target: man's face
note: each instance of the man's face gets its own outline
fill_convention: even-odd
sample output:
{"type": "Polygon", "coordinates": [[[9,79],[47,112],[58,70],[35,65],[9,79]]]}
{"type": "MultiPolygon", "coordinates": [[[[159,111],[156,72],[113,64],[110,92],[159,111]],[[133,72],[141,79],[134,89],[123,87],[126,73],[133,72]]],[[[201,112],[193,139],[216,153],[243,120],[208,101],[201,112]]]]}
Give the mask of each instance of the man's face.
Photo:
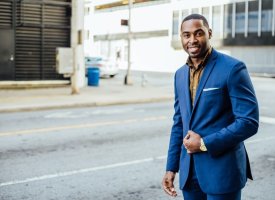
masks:
{"type": "Polygon", "coordinates": [[[203,58],[205,54],[205,52],[209,49],[210,45],[209,40],[212,34],[212,31],[203,25],[203,21],[198,19],[193,19],[186,21],[182,24],[181,31],[181,37],[182,45],[184,49],[188,54],[191,58],[203,58]]]}

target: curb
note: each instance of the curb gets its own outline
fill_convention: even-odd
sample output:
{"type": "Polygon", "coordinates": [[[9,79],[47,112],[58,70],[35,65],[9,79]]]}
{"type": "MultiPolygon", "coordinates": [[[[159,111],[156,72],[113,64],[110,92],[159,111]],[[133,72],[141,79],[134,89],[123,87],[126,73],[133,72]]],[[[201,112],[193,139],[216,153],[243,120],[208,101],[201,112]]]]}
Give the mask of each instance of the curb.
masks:
{"type": "Polygon", "coordinates": [[[271,78],[275,78],[275,74],[273,73],[267,74],[269,73],[250,73],[251,76],[254,77],[271,78]]]}
{"type": "Polygon", "coordinates": [[[65,80],[46,80],[42,81],[0,81],[0,89],[15,89],[13,90],[20,89],[33,89],[37,88],[41,89],[42,88],[51,88],[60,87],[69,86],[70,82],[71,81],[65,80]]]}
{"type": "Polygon", "coordinates": [[[21,112],[37,111],[44,110],[63,109],[72,108],[91,107],[104,106],[122,105],[131,104],[153,103],[162,102],[166,102],[171,101],[175,98],[173,97],[160,97],[160,98],[140,99],[129,100],[121,101],[117,101],[99,102],[81,103],[67,104],[47,105],[43,105],[35,107],[36,106],[30,107],[28,106],[22,107],[17,106],[19,107],[14,106],[13,108],[0,108],[0,113],[4,113],[21,112]]]}

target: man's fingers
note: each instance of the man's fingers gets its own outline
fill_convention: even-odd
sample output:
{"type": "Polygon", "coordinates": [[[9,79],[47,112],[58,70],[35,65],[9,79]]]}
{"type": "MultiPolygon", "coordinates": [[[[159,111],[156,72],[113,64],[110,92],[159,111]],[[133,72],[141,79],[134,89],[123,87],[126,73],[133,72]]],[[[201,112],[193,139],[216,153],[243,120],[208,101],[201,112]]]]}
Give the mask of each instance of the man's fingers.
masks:
{"type": "Polygon", "coordinates": [[[174,187],[165,187],[163,188],[165,192],[169,195],[174,197],[178,195],[177,194],[176,191],[174,187]]]}
{"type": "Polygon", "coordinates": [[[190,137],[190,133],[188,132],[186,136],[185,135],[184,140],[188,140],[190,137]]]}
{"type": "Polygon", "coordinates": [[[175,173],[173,172],[167,171],[162,181],[162,185],[163,189],[165,192],[166,193],[171,196],[173,197],[177,196],[177,194],[175,190],[173,182],[175,177],[175,173]]]}
{"type": "Polygon", "coordinates": [[[171,188],[172,196],[176,197],[174,196],[178,196],[177,195],[176,191],[174,187],[171,188]]]}
{"type": "Polygon", "coordinates": [[[173,184],[172,181],[167,180],[163,180],[162,187],[163,185],[163,190],[169,195],[174,197],[178,195],[177,194],[173,184]]]}
{"type": "Polygon", "coordinates": [[[171,196],[172,196],[172,192],[169,187],[165,187],[163,188],[166,193],[171,196]]]}

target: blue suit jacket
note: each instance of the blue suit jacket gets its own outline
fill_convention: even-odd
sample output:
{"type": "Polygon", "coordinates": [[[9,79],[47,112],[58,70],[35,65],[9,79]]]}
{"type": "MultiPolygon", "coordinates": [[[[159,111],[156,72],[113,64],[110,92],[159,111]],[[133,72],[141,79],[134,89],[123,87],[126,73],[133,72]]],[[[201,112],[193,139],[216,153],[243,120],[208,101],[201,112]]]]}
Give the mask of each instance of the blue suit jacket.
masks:
{"type": "Polygon", "coordinates": [[[175,112],[173,118],[174,123],[172,127],[169,146],[166,171],[180,172],[180,188],[183,188],[187,179],[190,167],[190,157],[183,145],[183,139],[189,130],[192,130],[200,135],[203,139],[208,151],[193,154],[195,168],[200,186],[203,191],[210,194],[221,194],[235,191],[243,188],[248,178],[252,178],[249,161],[243,141],[256,133],[258,129],[258,121],[259,115],[258,106],[254,90],[246,68],[245,64],[227,55],[220,53],[213,49],[203,73],[197,90],[193,108],[192,109],[189,88],[189,67],[185,65],[176,71],[174,84],[175,92],[175,101],[174,106],[175,112]]]}

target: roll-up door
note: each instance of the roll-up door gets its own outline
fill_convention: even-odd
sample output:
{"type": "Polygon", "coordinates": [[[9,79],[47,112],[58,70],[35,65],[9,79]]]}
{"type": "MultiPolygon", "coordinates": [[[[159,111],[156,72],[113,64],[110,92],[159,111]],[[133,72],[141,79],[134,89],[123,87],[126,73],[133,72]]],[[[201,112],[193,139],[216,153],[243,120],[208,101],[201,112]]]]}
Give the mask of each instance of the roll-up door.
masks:
{"type": "Polygon", "coordinates": [[[56,47],[70,47],[70,14],[69,16],[70,4],[66,0],[52,1],[36,1],[38,2],[24,0],[20,2],[17,7],[17,18],[19,22],[16,31],[16,79],[19,80],[39,80],[62,79],[62,76],[57,74],[54,67],[55,65],[55,55],[56,47]]]}
{"type": "Polygon", "coordinates": [[[13,11],[13,2],[10,0],[3,0],[1,1],[0,2],[0,80],[13,80],[14,78],[14,30],[13,11]]]}
{"type": "MultiPolygon", "coordinates": [[[[11,45],[15,47],[14,54],[14,70],[7,73],[11,74],[8,79],[19,80],[46,80],[63,79],[62,75],[57,74],[55,70],[55,57],[56,47],[70,47],[70,26],[71,0],[6,0],[0,1],[0,32],[6,27],[10,26],[16,34],[12,35],[14,43],[11,45]]],[[[4,73],[0,69],[0,80],[4,80],[4,73]]]]}

